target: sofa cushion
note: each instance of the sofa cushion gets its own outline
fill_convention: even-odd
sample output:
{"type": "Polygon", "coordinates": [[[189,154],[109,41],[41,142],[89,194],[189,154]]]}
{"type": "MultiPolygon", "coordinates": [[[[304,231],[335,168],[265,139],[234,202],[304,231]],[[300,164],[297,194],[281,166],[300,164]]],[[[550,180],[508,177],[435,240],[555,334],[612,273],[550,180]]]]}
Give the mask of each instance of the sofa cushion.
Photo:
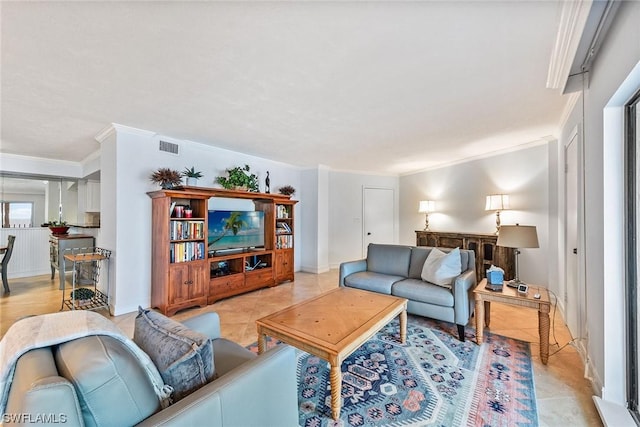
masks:
{"type": "Polygon", "coordinates": [[[394,283],[392,289],[392,295],[399,297],[406,298],[411,301],[415,301],[447,307],[454,307],[454,299],[453,292],[449,289],[416,279],[405,279],[394,283]]]}
{"type": "Polygon", "coordinates": [[[460,249],[456,248],[452,250],[447,254],[434,247],[425,261],[422,272],[421,277],[424,281],[430,282],[437,285],[451,288],[451,284],[454,279],[461,274],[460,249]]]}
{"type": "Polygon", "coordinates": [[[144,368],[139,364],[138,360],[122,342],[109,336],[93,336],[79,338],[59,345],[53,351],[59,374],[71,382],[76,391],[85,425],[89,426],[112,425],[133,425],[145,419],[160,409],[160,402],[144,368]]]}
{"type": "Polygon", "coordinates": [[[139,308],[139,313],[135,320],[134,333],[134,342],[146,352],[158,369],[165,383],[174,388],[173,401],[177,401],[214,379],[215,373],[213,346],[210,338],[156,312],[139,308]]]}
{"type": "Polygon", "coordinates": [[[367,271],[395,276],[400,276],[404,278],[408,277],[409,264],[411,253],[411,246],[376,244],[369,244],[367,256],[367,271]]]}
{"type": "MultiPolygon", "coordinates": [[[[433,247],[413,247],[412,250],[408,277],[414,279],[421,279],[422,270],[427,257],[433,247]]],[[[475,269],[474,265],[475,263],[475,256],[473,255],[473,251],[460,249],[461,270],[465,271],[469,269],[475,269]]],[[[453,249],[443,248],[437,248],[446,253],[453,249]]]]}
{"type": "Polygon", "coordinates": [[[362,272],[357,272],[345,277],[344,282],[345,286],[387,294],[391,294],[391,287],[397,281],[405,279],[407,277],[383,274],[367,271],[362,272]]]}
{"type": "Polygon", "coordinates": [[[257,357],[255,353],[245,348],[234,342],[224,338],[219,338],[214,340],[213,339],[214,356],[216,371],[216,376],[220,377],[233,370],[243,364],[257,357]]]}

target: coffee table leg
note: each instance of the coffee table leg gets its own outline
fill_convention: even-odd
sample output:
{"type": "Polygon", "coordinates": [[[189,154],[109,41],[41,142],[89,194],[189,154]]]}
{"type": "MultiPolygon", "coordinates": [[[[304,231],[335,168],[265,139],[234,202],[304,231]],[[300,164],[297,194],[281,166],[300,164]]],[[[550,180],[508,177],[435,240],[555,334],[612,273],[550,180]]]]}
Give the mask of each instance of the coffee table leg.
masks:
{"type": "Polygon", "coordinates": [[[483,339],[484,317],[484,303],[480,298],[476,297],[476,304],[475,302],[476,308],[475,316],[476,326],[476,341],[478,345],[482,344],[483,339]]]}
{"type": "Polygon", "coordinates": [[[341,364],[336,361],[331,362],[330,378],[331,392],[331,404],[332,418],[337,421],[340,415],[341,407],[341,364]]]}
{"type": "Polygon", "coordinates": [[[262,333],[262,332],[259,328],[258,331],[258,354],[263,354],[266,350],[266,335],[262,333]]]}
{"type": "Polygon", "coordinates": [[[401,343],[405,343],[406,341],[407,319],[407,314],[406,310],[405,310],[400,313],[400,335],[401,343]]]}
{"type": "Polygon", "coordinates": [[[539,323],[540,350],[541,360],[543,364],[547,364],[549,355],[549,340],[550,320],[548,312],[538,311],[539,323]]]}

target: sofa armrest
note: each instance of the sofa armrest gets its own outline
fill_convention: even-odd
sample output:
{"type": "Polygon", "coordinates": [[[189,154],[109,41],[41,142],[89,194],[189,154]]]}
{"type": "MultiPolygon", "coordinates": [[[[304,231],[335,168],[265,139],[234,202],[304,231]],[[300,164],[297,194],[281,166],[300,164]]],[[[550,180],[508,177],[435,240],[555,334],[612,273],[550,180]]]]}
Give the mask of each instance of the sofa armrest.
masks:
{"type": "Polygon", "coordinates": [[[297,368],[295,350],[287,345],[279,345],[208,384],[169,407],[143,421],[140,426],[185,426],[218,425],[228,427],[267,427],[294,426],[298,425],[297,376],[296,372],[297,368]],[[251,409],[247,409],[247,402],[251,402],[251,409]]]}
{"type": "Polygon", "coordinates": [[[17,361],[5,411],[2,419],[5,425],[19,424],[26,425],[35,422],[36,416],[48,417],[50,422],[42,421],[48,424],[83,425],[83,420],[79,403],[75,389],[72,383],[58,374],[50,346],[31,350],[20,357],[17,361]]]}
{"type": "Polygon", "coordinates": [[[219,314],[213,312],[209,312],[197,315],[180,322],[189,328],[205,335],[212,339],[216,339],[221,337],[219,314]]]}
{"type": "Polygon", "coordinates": [[[351,274],[362,271],[366,271],[367,267],[367,263],[366,259],[361,259],[363,260],[358,260],[354,261],[344,262],[340,264],[339,286],[344,287],[344,278],[351,274]]]}
{"type": "Polygon", "coordinates": [[[455,314],[455,323],[459,325],[466,325],[468,322],[475,306],[473,299],[470,295],[476,283],[476,275],[474,269],[470,269],[457,276],[453,283],[454,304],[455,314]]]}

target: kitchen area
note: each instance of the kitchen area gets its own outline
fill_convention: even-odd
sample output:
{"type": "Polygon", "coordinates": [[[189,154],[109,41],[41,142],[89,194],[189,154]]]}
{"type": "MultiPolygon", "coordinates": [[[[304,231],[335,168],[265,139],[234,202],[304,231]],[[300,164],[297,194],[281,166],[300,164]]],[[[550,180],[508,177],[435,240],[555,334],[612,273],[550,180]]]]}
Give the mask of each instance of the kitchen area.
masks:
{"type": "MultiPolygon", "coordinates": [[[[0,176],[0,201],[2,209],[2,226],[0,230],[0,246],[5,246],[9,235],[16,236],[13,253],[8,266],[8,277],[10,283],[12,278],[28,277],[49,274],[53,280],[58,272],[63,271],[62,263],[65,251],[70,248],[93,247],[100,234],[100,177],[99,171],[83,179],[70,179],[58,177],[15,176],[7,175],[0,176]],[[50,224],[62,224],[68,227],[65,234],[54,234],[49,227],[50,224]]],[[[60,274],[57,278],[62,289],[65,274],[60,274]]]]}

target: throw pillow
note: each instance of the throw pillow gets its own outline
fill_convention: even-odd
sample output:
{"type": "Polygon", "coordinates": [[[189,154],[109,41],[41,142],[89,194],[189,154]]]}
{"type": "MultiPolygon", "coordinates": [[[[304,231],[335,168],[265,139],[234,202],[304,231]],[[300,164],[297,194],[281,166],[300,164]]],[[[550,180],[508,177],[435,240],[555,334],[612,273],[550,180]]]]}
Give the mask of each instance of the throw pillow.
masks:
{"type": "Polygon", "coordinates": [[[461,273],[461,260],[459,248],[455,248],[447,254],[436,248],[433,248],[424,263],[422,271],[421,278],[426,281],[444,287],[451,288],[452,281],[461,273]]]}
{"type": "Polygon", "coordinates": [[[139,313],[135,320],[133,340],[141,349],[147,353],[158,369],[165,383],[173,387],[174,391],[172,397],[175,402],[206,384],[215,377],[215,371],[212,342],[210,338],[156,312],[149,310],[144,310],[139,307],[139,313]]]}

